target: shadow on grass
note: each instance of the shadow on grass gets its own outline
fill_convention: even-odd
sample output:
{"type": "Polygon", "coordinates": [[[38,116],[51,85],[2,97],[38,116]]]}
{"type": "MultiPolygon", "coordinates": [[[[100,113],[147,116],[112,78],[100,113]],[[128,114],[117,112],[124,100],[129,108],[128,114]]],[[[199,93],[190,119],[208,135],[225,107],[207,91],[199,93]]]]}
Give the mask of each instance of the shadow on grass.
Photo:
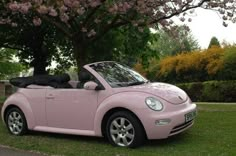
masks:
{"type": "Polygon", "coordinates": [[[183,133],[173,136],[170,137],[165,139],[151,140],[147,140],[145,144],[145,145],[152,146],[158,146],[158,147],[162,146],[162,147],[166,146],[170,146],[170,144],[175,144],[182,143],[185,138],[188,138],[188,133],[183,132],[183,133]]]}
{"type": "Polygon", "coordinates": [[[85,136],[77,135],[63,134],[53,133],[43,132],[33,131],[29,131],[27,135],[30,136],[36,137],[37,136],[44,138],[60,139],[64,139],[74,141],[84,141],[89,142],[87,141],[92,142],[99,142],[106,143],[106,139],[102,137],[97,137],[85,136]]]}
{"type": "MultiPolygon", "coordinates": [[[[26,135],[28,136],[46,138],[57,139],[73,141],[88,142],[92,144],[99,143],[99,144],[108,145],[109,143],[109,141],[104,137],[95,137],[87,136],[73,135],[65,134],[51,133],[43,132],[31,131],[26,135]]],[[[177,144],[183,142],[184,139],[189,137],[189,134],[184,132],[182,133],[165,139],[153,140],[146,140],[142,146],[141,147],[149,146],[151,147],[156,146],[160,147],[170,146],[170,144],[177,144]]]]}

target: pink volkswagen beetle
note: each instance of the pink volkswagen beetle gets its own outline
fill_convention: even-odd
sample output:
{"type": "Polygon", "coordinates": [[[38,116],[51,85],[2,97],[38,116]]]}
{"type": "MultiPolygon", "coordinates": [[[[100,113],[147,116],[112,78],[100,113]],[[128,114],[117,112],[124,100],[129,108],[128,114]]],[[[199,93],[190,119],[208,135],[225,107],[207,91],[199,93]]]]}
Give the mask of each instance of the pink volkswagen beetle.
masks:
{"type": "Polygon", "coordinates": [[[139,74],[127,67],[117,63],[108,61],[110,62],[99,62],[85,65],[79,76],[79,82],[71,81],[68,75],[58,76],[46,76],[30,77],[13,80],[12,83],[20,87],[17,91],[6,100],[2,108],[1,115],[10,133],[14,135],[24,135],[28,130],[58,133],[80,135],[106,137],[114,145],[126,147],[135,147],[141,145],[145,139],[163,139],[175,135],[188,129],[194,124],[194,119],[196,115],[196,104],[192,103],[189,97],[184,91],[173,85],[162,83],[151,83],[139,74]]]}

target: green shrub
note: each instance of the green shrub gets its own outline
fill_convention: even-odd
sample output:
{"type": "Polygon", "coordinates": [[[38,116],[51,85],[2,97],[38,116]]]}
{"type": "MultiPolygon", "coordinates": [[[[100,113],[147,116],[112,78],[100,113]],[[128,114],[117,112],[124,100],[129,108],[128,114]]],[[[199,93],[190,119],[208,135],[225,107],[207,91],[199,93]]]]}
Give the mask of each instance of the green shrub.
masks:
{"type": "Polygon", "coordinates": [[[227,48],[225,53],[224,56],[223,60],[224,64],[223,62],[223,67],[221,71],[219,73],[219,78],[223,79],[224,80],[235,80],[236,78],[236,47],[231,47],[227,48]]]}
{"type": "Polygon", "coordinates": [[[215,81],[210,81],[208,82],[204,82],[203,85],[204,87],[202,91],[202,97],[201,95],[202,101],[213,101],[217,102],[218,101],[225,100],[224,97],[224,95],[220,93],[221,91],[221,89],[219,89],[225,85],[225,82],[224,85],[222,81],[221,84],[219,82],[215,81]]]}
{"type": "Polygon", "coordinates": [[[236,102],[236,80],[232,81],[213,81],[199,82],[189,83],[177,84],[177,86],[181,88],[186,91],[186,92],[192,100],[192,101],[199,102],[236,102]]]}
{"type": "Polygon", "coordinates": [[[199,101],[199,97],[201,97],[203,88],[203,84],[200,82],[196,82],[194,83],[190,83],[178,84],[179,87],[186,91],[191,98],[192,101],[199,101]]]}

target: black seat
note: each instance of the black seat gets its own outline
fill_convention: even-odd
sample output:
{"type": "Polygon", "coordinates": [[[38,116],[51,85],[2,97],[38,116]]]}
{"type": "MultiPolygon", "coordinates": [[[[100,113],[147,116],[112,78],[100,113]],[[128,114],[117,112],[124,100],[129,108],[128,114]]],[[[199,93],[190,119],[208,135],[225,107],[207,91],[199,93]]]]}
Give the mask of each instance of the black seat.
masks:
{"type": "MultiPolygon", "coordinates": [[[[74,88],[68,83],[70,80],[70,76],[69,75],[65,73],[66,74],[59,75],[55,77],[56,83],[57,83],[57,87],[54,88],[74,88]]],[[[53,81],[52,84],[53,86],[53,81]]],[[[54,84],[55,86],[55,81],[54,84]]]]}
{"type": "Polygon", "coordinates": [[[91,75],[86,71],[81,71],[79,74],[79,81],[81,81],[77,84],[77,88],[81,88],[80,89],[84,88],[84,84],[89,81],[91,80],[91,75]]]}

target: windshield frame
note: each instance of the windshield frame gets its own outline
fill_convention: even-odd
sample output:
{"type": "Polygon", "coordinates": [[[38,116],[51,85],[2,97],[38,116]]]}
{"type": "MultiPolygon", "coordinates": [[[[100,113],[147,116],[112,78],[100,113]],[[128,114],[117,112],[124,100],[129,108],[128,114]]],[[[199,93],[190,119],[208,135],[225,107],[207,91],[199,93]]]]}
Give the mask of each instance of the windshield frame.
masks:
{"type": "Polygon", "coordinates": [[[113,88],[128,87],[130,86],[141,85],[145,83],[146,83],[150,82],[140,74],[129,67],[116,62],[110,61],[106,61],[108,62],[101,62],[90,64],[89,67],[95,71],[97,73],[113,88]],[[123,78],[127,80],[128,81],[118,81],[123,78]],[[134,81],[129,81],[132,79],[134,81]]]}

